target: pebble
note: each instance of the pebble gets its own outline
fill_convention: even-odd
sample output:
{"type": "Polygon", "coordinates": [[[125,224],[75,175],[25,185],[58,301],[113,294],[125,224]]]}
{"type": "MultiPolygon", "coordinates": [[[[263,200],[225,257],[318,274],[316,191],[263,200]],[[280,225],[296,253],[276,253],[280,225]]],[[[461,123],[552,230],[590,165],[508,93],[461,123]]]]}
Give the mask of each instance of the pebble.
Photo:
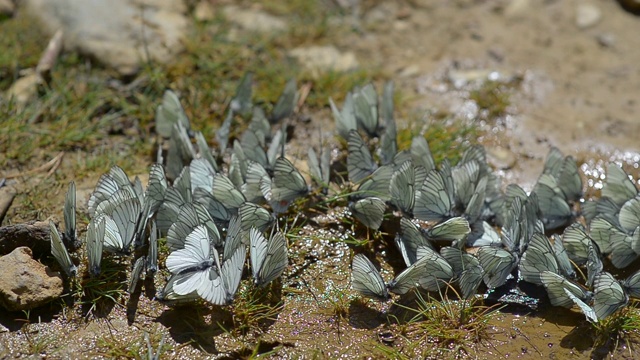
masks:
{"type": "Polygon", "coordinates": [[[517,158],[515,154],[511,151],[503,147],[499,146],[495,146],[493,147],[486,147],[487,157],[487,162],[493,167],[497,169],[503,170],[507,170],[512,168],[517,162],[517,158]]]}
{"type": "Polygon", "coordinates": [[[601,10],[597,6],[590,4],[579,4],[576,9],[576,16],[575,18],[576,26],[581,29],[585,29],[596,25],[601,19],[602,15],[601,10]]]}
{"type": "Polygon", "coordinates": [[[331,72],[343,72],[356,69],[360,66],[354,52],[340,52],[335,46],[319,46],[299,47],[291,50],[288,54],[290,57],[295,58],[302,67],[316,76],[322,73],[331,72]]]}
{"type": "Polygon", "coordinates": [[[264,12],[260,10],[250,9],[241,9],[240,7],[231,5],[224,8],[223,13],[227,20],[243,29],[248,31],[273,33],[287,30],[288,26],[286,22],[282,19],[273,15],[264,12]]]}
{"type": "Polygon", "coordinates": [[[8,310],[13,311],[29,310],[43,305],[61,296],[63,292],[63,281],[59,274],[51,271],[48,267],[33,259],[31,250],[27,247],[19,247],[7,255],[0,257],[0,304],[8,310]]]}
{"type": "Polygon", "coordinates": [[[26,15],[35,18],[51,36],[58,30],[63,30],[65,51],[77,51],[115,70],[123,76],[135,75],[148,60],[147,55],[154,61],[164,64],[174,61],[179,53],[184,50],[183,40],[187,35],[190,23],[188,18],[186,5],[182,1],[162,0],[145,0],[143,8],[138,0],[59,0],[55,1],[45,0],[24,0],[21,5],[26,15]]]}
{"type": "Polygon", "coordinates": [[[15,5],[13,1],[11,0],[0,0],[0,16],[9,16],[7,17],[13,16],[13,15],[15,11],[15,5]]]}
{"type": "Polygon", "coordinates": [[[194,18],[199,21],[209,21],[215,19],[215,11],[214,7],[210,1],[205,0],[197,3],[194,9],[194,18]]]}

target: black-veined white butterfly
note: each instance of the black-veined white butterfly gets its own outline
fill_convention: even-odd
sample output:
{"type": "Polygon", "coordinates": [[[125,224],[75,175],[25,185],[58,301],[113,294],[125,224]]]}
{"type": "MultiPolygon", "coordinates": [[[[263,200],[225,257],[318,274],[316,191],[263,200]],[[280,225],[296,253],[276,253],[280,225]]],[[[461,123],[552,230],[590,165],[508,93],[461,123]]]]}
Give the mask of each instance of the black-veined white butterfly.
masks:
{"type": "Polygon", "coordinates": [[[416,262],[402,272],[393,280],[388,285],[388,289],[393,292],[399,294],[404,294],[412,288],[418,286],[427,291],[437,291],[451,281],[454,275],[451,265],[438,253],[429,247],[419,246],[417,250],[417,258],[416,262]]]}
{"type": "Polygon", "coordinates": [[[242,230],[247,231],[251,228],[254,227],[261,231],[265,230],[272,225],[275,220],[274,216],[270,213],[264,208],[259,205],[254,204],[249,202],[244,202],[238,210],[238,214],[241,221],[242,226],[242,230]]]}
{"type": "Polygon", "coordinates": [[[390,296],[385,283],[378,271],[368,258],[362,254],[356,254],[353,259],[352,264],[352,288],[364,296],[379,300],[386,300],[390,298],[390,296]]]}
{"type": "Polygon", "coordinates": [[[640,298],[640,270],[635,272],[622,281],[621,284],[622,287],[628,295],[636,298],[640,298]]]}
{"type": "Polygon", "coordinates": [[[478,249],[477,256],[483,270],[483,279],[487,287],[491,289],[498,287],[504,284],[511,273],[518,266],[518,256],[515,254],[504,249],[493,247],[485,246],[478,249]]]}
{"type": "Polygon", "coordinates": [[[246,248],[244,244],[240,244],[235,250],[232,256],[223,262],[221,272],[225,293],[225,303],[230,304],[232,303],[241,280],[245,261],[246,259],[246,248]]]}
{"type": "Polygon", "coordinates": [[[635,197],[639,193],[634,183],[630,178],[630,177],[621,167],[614,163],[609,163],[607,167],[607,175],[601,191],[602,196],[610,199],[615,204],[620,207],[627,201],[635,197]]]}
{"type": "Polygon", "coordinates": [[[172,305],[196,301],[201,298],[200,297],[195,290],[188,294],[184,295],[179,294],[174,291],[174,285],[178,279],[182,280],[183,276],[172,274],[165,285],[162,290],[159,291],[155,298],[159,301],[163,303],[168,305],[172,305]]]}
{"type": "Polygon", "coordinates": [[[152,220],[150,232],[148,254],[146,258],[146,264],[147,274],[153,276],[158,270],[158,232],[156,222],[152,220]]]}
{"type": "Polygon", "coordinates": [[[128,292],[129,294],[133,294],[136,291],[138,282],[141,279],[143,271],[145,267],[146,261],[146,257],[141,255],[135,262],[131,274],[131,278],[129,283],[128,292]]]}
{"type": "Polygon", "coordinates": [[[398,151],[397,146],[397,130],[394,117],[394,105],[393,98],[394,86],[393,82],[389,81],[384,86],[382,95],[380,119],[384,126],[385,130],[380,139],[380,152],[379,152],[382,164],[388,164],[392,162],[395,156],[398,151]]]}
{"type": "Polygon", "coordinates": [[[105,215],[99,215],[90,221],[87,228],[86,243],[89,271],[90,276],[94,277],[99,275],[101,271],[101,263],[103,247],[103,240],[105,236],[105,215]]]}
{"type": "Polygon", "coordinates": [[[389,189],[391,178],[394,172],[394,169],[392,165],[383,165],[375,170],[370,176],[360,183],[355,193],[349,197],[353,200],[369,197],[377,197],[384,201],[389,201],[391,197],[389,189]]]}
{"type": "Polygon", "coordinates": [[[76,189],[75,182],[69,182],[69,187],[65,197],[65,201],[63,214],[64,218],[65,228],[63,235],[64,242],[71,248],[78,248],[80,243],[77,237],[76,222],[76,189]]]}
{"type": "Polygon", "coordinates": [[[553,306],[559,306],[567,308],[571,308],[575,302],[567,293],[567,291],[574,296],[584,302],[589,302],[593,294],[586,290],[581,286],[573,281],[569,280],[558,274],[550,271],[543,271],[540,275],[540,279],[546,290],[550,301],[553,306]]]}
{"type": "Polygon", "coordinates": [[[420,229],[420,228],[407,218],[401,218],[400,223],[400,232],[396,233],[395,241],[396,245],[399,249],[407,266],[410,266],[417,261],[417,249],[422,246],[427,247],[434,248],[431,242],[420,229]]]}
{"type": "Polygon", "coordinates": [[[196,157],[196,153],[188,135],[188,131],[179,123],[173,125],[173,129],[169,141],[169,148],[167,154],[166,163],[165,167],[168,178],[175,179],[180,173],[184,166],[188,165],[196,157]]]}
{"type": "Polygon", "coordinates": [[[625,202],[620,209],[618,216],[620,226],[622,230],[631,235],[639,225],[640,227],[640,197],[637,196],[625,202]]]}
{"type": "Polygon", "coordinates": [[[246,201],[244,196],[225,175],[219,173],[214,176],[212,195],[217,200],[232,214],[237,214],[237,209],[246,201]]]}
{"type": "Polygon", "coordinates": [[[282,157],[277,159],[274,168],[274,175],[271,184],[271,196],[268,200],[275,213],[285,212],[292,202],[298,198],[307,194],[309,190],[308,186],[304,178],[291,162],[285,158],[282,157]]]}
{"type": "Polygon", "coordinates": [[[367,133],[368,137],[374,137],[378,136],[378,131],[379,125],[378,120],[378,102],[376,90],[372,84],[368,84],[363,87],[354,91],[353,97],[354,111],[358,126],[367,133]]]}
{"type": "Polygon", "coordinates": [[[298,97],[297,86],[295,79],[290,79],[286,84],[284,89],[273,108],[272,113],[270,119],[273,123],[292,115],[296,105],[298,97]]]}
{"type": "Polygon", "coordinates": [[[226,294],[223,281],[220,275],[220,266],[217,251],[211,246],[207,230],[203,225],[199,225],[185,238],[184,248],[171,252],[166,260],[166,266],[169,271],[176,276],[175,282],[173,284],[173,291],[179,295],[186,295],[195,292],[205,300],[213,304],[222,305],[226,304],[226,294]]]}
{"type": "Polygon", "coordinates": [[[415,218],[426,221],[438,221],[446,219],[453,216],[454,203],[453,198],[453,188],[451,175],[443,174],[441,171],[433,170],[428,173],[427,178],[418,192],[416,197],[413,211],[415,218]],[[450,176],[446,180],[445,176],[450,176]]]}
{"type": "Polygon", "coordinates": [[[384,213],[386,209],[386,205],[384,201],[375,197],[370,197],[362,199],[348,205],[352,213],[362,224],[371,229],[376,230],[380,227],[384,218],[384,213]]]}
{"type": "Polygon", "coordinates": [[[326,148],[321,148],[320,155],[321,156],[317,156],[315,151],[313,147],[309,147],[308,154],[308,158],[309,170],[312,178],[321,188],[324,193],[326,193],[330,179],[330,151],[326,148]]]}
{"type": "Polygon", "coordinates": [[[411,217],[415,201],[415,190],[416,186],[415,179],[415,173],[413,165],[411,161],[406,161],[393,173],[389,186],[389,190],[391,197],[391,202],[406,216],[411,217]]]}
{"type": "Polygon", "coordinates": [[[157,107],[155,118],[156,128],[156,132],[164,138],[170,138],[174,124],[180,123],[182,127],[188,131],[190,128],[190,122],[183,109],[177,95],[172,90],[166,90],[163,97],[162,104],[157,107]]]}
{"type": "Polygon", "coordinates": [[[49,224],[50,236],[51,252],[54,257],[64,272],[68,277],[72,277],[76,276],[77,272],[77,266],[73,263],[67,250],[54,223],[50,219],[49,224]]]}
{"type": "Polygon", "coordinates": [[[263,287],[272,281],[281,276],[288,263],[286,238],[281,232],[277,231],[271,235],[268,241],[261,232],[253,227],[249,232],[251,248],[250,254],[252,271],[254,279],[254,284],[259,287],[263,287]]]}
{"type": "MultiPolygon", "coordinates": [[[[199,153],[198,151],[199,159],[205,160],[208,166],[212,169],[214,173],[218,172],[218,167],[211,150],[209,147],[207,142],[203,134],[198,130],[195,134],[196,143],[198,147],[199,153]]],[[[226,149],[226,143],[225,145],[226,149]]]]}
{"type": "Polygon", "coordinates": [[[350,130],[348,137],[348,144],[347,167],[349,180],[353,183],[358,183],[370,175],[376,170],[377,166],[370,152],[368,147],[360,135],[356,130],[350,130]]]}
{"type": "Polygon", "coordinates": [[[543,271],[550,271],[555,273],[559,273],[559,267],[553,247],[548,238],[543,234],[535,233],[532,237],[525,252],[520,260],[519,265],[520,273],[523,280],[539,285],[542,285],[540,274],[543,271]]]}
{"type": "Polygon", "coordinates": [[[536,194],[543,222],[546,229],[555,229],[565,225],[571,221],[573,213],[565,198],[564,194],[558,185],[556,179],[546,173],[540,176],[532,192],[536,194]]]}
{"type": "Polygon", "coordinates": [[[594,282],[593,307],[588,306],[584,301],[574,296],[571,292],[564,290],[570,298],[579,306],[590,322],[597,323],[611,315],[628,304],[629,298],[622,286],[612,275],[606,272],[601,272],[596,278],[594,282]]]}
{"type": "Polygon", "coordinates": [[[346,97],[344,102],[342,111],[338,109],[332,98],[329,98],[330,107],[331,107],[335,122],[336,129],[338,133],[343,139],[348,140],[349,134],[351,130],[357,130],[357,123],[355,115],[353,100],[353,95],[349,92],[346,97]]]}
{"type": "Polygon", "coordinates": [[[235,96],[230,103],[230,109],[235,113],[245,117],[251,112],[253,106],[252,101],[252,93],[253,73],[247,71],[244,75],[236,90],[235,96]]]}
{"type": "Polygon", "coordinates": [[[482,282],[482,267],[481,267],[478,259],[464,250],[454,247],[443,247],[440,251],[441,254],[451,266],[454,272],[454,276],[457,277],[459,286],[462,291],[463,298],[468,299],[476,293],[477,289],[482,282]]]}
{"type": "Polygon", "coordinates": [[[220,245],[220,237],[219,232],[213,220],[203,206],[197,203],[185,204],[181,209],[176,221],[172,224],[167,233],[167,245],[171,251],[175,251],[184,247],[185,241],[189,234],[198,226],[203,225],[207,230],[207,234],[212,245],[220,245]]]}

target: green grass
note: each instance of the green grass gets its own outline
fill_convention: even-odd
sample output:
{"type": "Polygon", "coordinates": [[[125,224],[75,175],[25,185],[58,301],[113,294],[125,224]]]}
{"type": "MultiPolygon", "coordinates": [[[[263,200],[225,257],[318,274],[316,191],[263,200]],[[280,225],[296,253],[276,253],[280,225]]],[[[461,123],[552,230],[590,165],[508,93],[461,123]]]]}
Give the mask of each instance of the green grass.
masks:
{"type": "Polygon", "coordinates": [[[274,322],[281,311],[283,306],[281,299],[281,282],[277,280],[272,282],[264,288],[258,289],[251,284],[245,283],[241,284],[233,304],[230,309],[233,317],[233,324],[231,329],[227,329],[234,337],[252,334],[254,335],[262,333],[266,326],[274,322]]]}
{"type": "Polygon", "coordinates": [[[640,330],[640,314],[635,307],[628,306],[596,324],[592,324],[594,343],[593,348],[604,348],[613,353],[622,343],[632,356],[632,352],[634,348],[633,343],[629,341],[632,334],[637,335],[640,330]]]}
{"type": "Polygon", "coordinates": [[[402,317],[390,316],[390,330],[403,338],[406,348],[403,352],[411,357],[415,356],[424,357],[435,348],[455,356],[472,354],[475,345],[486,339],[490,338],[489,323],[492,314],[497,308],[478,305],[475,300],[452,300],[447,298],[435,299],[429,296],[425,297],[420,291],[415,291],[416,298],[415,307],[397,304],[404,313],[402,317]]]}

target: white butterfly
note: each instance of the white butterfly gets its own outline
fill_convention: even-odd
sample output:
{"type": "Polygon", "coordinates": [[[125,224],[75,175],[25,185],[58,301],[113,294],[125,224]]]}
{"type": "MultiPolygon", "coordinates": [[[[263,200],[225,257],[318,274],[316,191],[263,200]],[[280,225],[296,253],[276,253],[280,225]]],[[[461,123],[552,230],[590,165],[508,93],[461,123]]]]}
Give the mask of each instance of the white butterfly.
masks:
{"type": "Polygon", "coordinates": [[[271,184],[270,198],[267,198],[268,194],[265,194],[265,196],[276,213],[280,213],[285,212],[292,202],[298,198],[305,195],[310,191],[304,178],[291,162],[285,158],[281,157],[276,160],[274,167],[274,175],[271,184]]]}
{"type": "Polygon", "coordinates": [[[76,189],[75,182],[70,182],[68,190],[66,194],[63,214],[64,216],[65,230],[63,234],[66,243],[73,247],[79,247],[79,241],[77,237],[76,222],[76,189]]]}
{"type": "Polygon", "coordinates": [[[350,130],[348,137],[348,144],[347,167],[349,180],[353,183],[357,184],[375,171],[377,166],[366,144],[360,135],[356,130],[350,130]]]}
{"type": "Polygon", "coordinates": [[[173,291],[179,295],[186,295],[195,292],[205,300],[213,304],[222,305],[226,304],[226,294],[223,281],[220,275],[221,268],[219,262],[217,251],[210,244],[208,231],[205,226],[199,225],[186,237],[183,249],[176,250],[170,253],[166,260],[166,266],[169,271],[176,276],[175,282],[173,284],[173,291]]]}
{"type": "Polygon", "coordinates": [[[67,250],[54,223],[50,219],[49,224],[50,236],[51,252],[54,257],[60,265],[63,270],[68,277],[72,277],[76,276],[77,272],[77,266],[73,263],[67,250]]]}
{"type": "Polygon", "coordinates": [[[287,254],[287,246],[285,236],[281,232],[277,231],[267,240],[262,233],[255,228],[250,228],[249,235],[251,248],[251,264],[254,280],[254,284],[259,287],[263,287],[272,281],[281,276],[288,263],[287,254]]]}
{"type": "Polygon", "coordinates": [[[190,123],[184,111],[176,94],[170,90],[166,90],[164,94],[162,104],[157,107],[155,119],[156,127],[156,132],[164,138],[170,138],[174,124],[179,123],[188,131],[190,128],[190,123]]]}
{"type": "Polygon", "coordinates": [[[128,289],[128,294],[133,294],[137,289],[138,280],[140,280],[146,263],[146,257],[141,255],[135,262],[131,273],[131,277],[128,289]]]}
{"type": "Polygon", "coordinates": [[[349,138],[351,130],[357,130],[357,123],[355,115],[353,99],[353,95],[349,92],[346,97],[344,102],[342,111],[339,110],[333,100],[329,97],[329,102],[331,107],[335,122],[335,126],[338,133],[342,138],[346,140],[349,138]]]}
{"type": "Polygon", "coordinates": [[[362,254],[358,254],[354,256],[352,263],[352,287],[358,292],[367,297],[382,300],[386,300],[390,298],[386,285],[379,272],[367,257],[362,254]]]}
{"type": "Polygon", "coordinates": [[[384,218],[384,213],[386,209],[386,204],[381,199],[374,197],[370,197],[362,199],[348,205],[352,213],[362,224],[371,229],[376,230],[380,227],[384,218]]]}
{"type": "Polygon", "coordinates": [[[90,276],[94,277],[100,274],[101,270],[101,261],[102,257],[103,243],[105,236],[105,227],[106,222],[105,215],[99,215],[90,221],[87,228],[86,243],[89,271],[90,276]]]}

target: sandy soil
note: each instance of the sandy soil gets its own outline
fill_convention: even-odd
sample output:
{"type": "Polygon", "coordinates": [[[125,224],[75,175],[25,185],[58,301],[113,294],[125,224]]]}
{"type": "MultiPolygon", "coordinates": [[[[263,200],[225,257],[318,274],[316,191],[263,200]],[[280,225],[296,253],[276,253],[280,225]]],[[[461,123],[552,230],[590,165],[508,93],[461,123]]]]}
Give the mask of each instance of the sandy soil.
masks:
{"type": "MultiPolygon", "coordinates": [[[[588,1],[601,10],[602,20],[583,30],[576,25],[577,6],[587,2],[575,0],[454,1],[438,0],[412,0],[371,5],[365,1],[354,25],[358,30],[337,39],[336,47],[355,51],[363,67],[382,68],[409,99],[409,114],[442,110],[477,123],[485,132],[481,140],[491,148],[507,148],[516,158],[515,165],[504,172],[505,178],[530,188],[542,168],[542,161],[552,145],[580,159],[620,159],[637,168],[640,152],[635,138],[640,132],[640,121],[635,117],[640,105],[634,95],[640,83],[638,60],[640,56],[639,18],[623,11],[615,1],[588,1]],[[489,76],[505,82],[518,78],[518,85],[511,90],[506,115],[488,119],[469,97],[470,89],[489,76]]],[[[112,305],[107,315],[83,322],[84,310],[42,310],[42,324],[33,323],[10,335],[0,334],[0,358],[14,358],[40,352],[50,358],[134,357],[146,351],[142,331],[148,331],[155,347],[163,335],[172,348],[164,356],[179,358],[204,358],[213,353],[223,353],[229,358],[250,357],[253,351],[260,353],[274,351],[276,357],[361,358],[373,353],[383,359],[382,347],[401,351],[406,344],[400,326],[388,324],[387,315],[399,313],[394,306],[356,300],[349,286],[350,247],[334,239],[347,229],[330,218],[311,220],[292,243],[291,253],[302,254],[291,259],[291,265],[285,274],[282,293],[277,295],[284,305],[261,321],[249,334],[239,334],[241,326],[230,318],[234,310],[204,307],[170,308],[141,295],[134,322],[127,324],[128,296],[112,305]],[[390,333],[393,341],[380,341],[390,333]],[[325,224],[322,234],[315,224],[325,224]]],[[[490,340],[468,346],[462,354],[448,348],[431,351],[430,358],[451,358],[465,353],[471,357],[564,358],[606,357],[608,353],[589,348],[590,336],[581,313],[566,311],[519,312],[515,310],[501,313],[490,321],[490,340]]],[[[22,328],[21,314],[0,314],[0,323],[12,331],[22,328]]],[[[615,358],[637,358],[640,347],[622,344],[614,354],[615,358]]],[[[377,249],[385,263],[396,257],[391,243],[377,249]]],[[[390,278],[397,269],[383,265],[383,277],[390,278]]],[[[598,167],[598,162],[590,161],[585,168],[598,167]]],[[[156,277],[156,288],[164,283],[156,277]]],[[[353,22],[347,16],[339,22],[353,22]]],[[[397,119],[401,125],[410,119],[397,119]]],[[[436,350],[440,344],[430,342],[436,350]]]]}

